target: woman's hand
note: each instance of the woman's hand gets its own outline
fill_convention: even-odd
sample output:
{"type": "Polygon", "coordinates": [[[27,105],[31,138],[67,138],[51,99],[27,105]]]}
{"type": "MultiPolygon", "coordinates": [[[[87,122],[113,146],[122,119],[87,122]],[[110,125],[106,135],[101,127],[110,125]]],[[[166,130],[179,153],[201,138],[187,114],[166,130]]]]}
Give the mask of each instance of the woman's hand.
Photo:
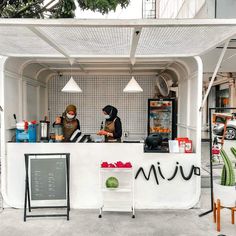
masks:
{"type": "Polygon", "coordinates": [[[113,133],[107,132],[106,136],[109,137],[113,137],[113,133]]]}
{"type": "Polygon", "coordinates": [[[61,118],[60,117],[56,117],[55,124],[60,124],[61,122],[61,118]]]}
{"type": "Polygon", "coordinates": [[[108,132],[104,130],[100,130],[97,134],[98,135],[103,135],[109,137],[113,137],[113,133],[108,132]]]}
{"type": "Polygon", "coordinates": [[[103,135],[107,136],[108,132],[104,130],[100,130],[97,134],[99,135],[103,135]]]}

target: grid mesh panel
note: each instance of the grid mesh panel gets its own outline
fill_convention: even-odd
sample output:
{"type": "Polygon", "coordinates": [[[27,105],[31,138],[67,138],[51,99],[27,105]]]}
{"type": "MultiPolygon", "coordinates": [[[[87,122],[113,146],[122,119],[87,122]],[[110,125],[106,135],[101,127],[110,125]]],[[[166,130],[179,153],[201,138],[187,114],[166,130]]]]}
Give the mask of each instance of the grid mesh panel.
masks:
{"type": "Polygon", "coordinates": [[[142,29],[142,31],[137,49],[137,55],[154,55],[171,54],[169,55],[178,54],[183,55],[185,54],[196,55],[201,53],[209,48],[214,45],[235,33],[236,27],[234,26],[211,26],[213,27],[205,26],[194,26],[190,27],[181,26],[177,27],[147,27],[142,29]],[[215,36],[217,31],[217,37],[215,36]]]}
{"type": "Polygon", "coordinates": [[[61,54],[60,54],[49,45],[38,37],[35,34],[25,27],[16,27],[0,26],[0,52],[3,54],[31,54],[33,55],[38,54],[47,56],[52,54],[56,56],[61,56],[61,54]]]}
{"type": "Polygon", "coordinates": [[[42,31],[53,39],[71,55],[128,55],[130,50],[131,42],[131,38],[132,28],[110,27],[49,27],[39,27],[42,31]]]}
{"type": "MultiPolygon", "coordinates": [[[[159,26],[151,27],[143,27],[142,30],[136,52],[136,55],[167,55],[190,56],[200,54],[231,36],[236,32],[236,26],[222,26],[218,25],[208,26],[197,25],[191,26],[159,26]]],[[[128,56],[131,48],[132,35],[133,27],[121,27],[117,25],[113,27],[64,26],[52,27],[54,26],[34,26],[44,34],[52,39],[56,44],[67,52],[70,56],[83,55],[89,56],[93,55],[98,56],[102,55],[115,56],[128,56]]],[[[2,55],[17,54],[28,54],[34,56],[40,55],[47,56],[63,56],[24,26],[0,26],[0,51],[2,55]]]]}
{"type": "Polygon", "coordinates": [[[61,77],[55,76],[49,81],[48,89],[49,95],[49,112],[50,120],[54,121],[56,116],[61,115],[67,105],[72,103],[76,105],[78,110],[78,115],[81,125],[81,129],[83,133],[96,133],[100,127],[101,122],[104,118],[103,117],[102,108],[107,105],[114,105],[118,110],[118,115],[121,119],[123,128],[123,131],[127,131],[133,134],[145,135],[147,131],[147,99],[153,97],[156,78],[155,76],[135,76],[135,78],[143,89],[143,93],[129,94],[123,93],[123,89],[132,77],[128,76],[74,76],[74,78],[83,91],[83,93],[74,94],[66,93],[62,93],[61,90],[69,79],[70,76],[65,76],[61,77]]]}

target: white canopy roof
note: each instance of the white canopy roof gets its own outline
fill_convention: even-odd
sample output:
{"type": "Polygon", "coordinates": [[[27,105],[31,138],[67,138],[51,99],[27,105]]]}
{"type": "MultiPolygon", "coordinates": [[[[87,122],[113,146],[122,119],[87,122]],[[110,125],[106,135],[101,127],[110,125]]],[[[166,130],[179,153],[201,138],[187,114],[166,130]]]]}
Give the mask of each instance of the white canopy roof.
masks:
{"type": "Polygon", "coordinates": [[[37,58],[42,57],[47,58],[51,57],[56,58],[115,58],[128,58],[133,65],[137,58],[168,57],[186,57],[190,56],[201,55],[207,51],[214,48],[219,45],[227,39],[233,37],[236,33],[236,20],[197,20],[193,19],[189,20],[85,20],[69,19],[47,20],[25,19],[0,19],[0,55],[16,57],[32,57],[37,58]]]}

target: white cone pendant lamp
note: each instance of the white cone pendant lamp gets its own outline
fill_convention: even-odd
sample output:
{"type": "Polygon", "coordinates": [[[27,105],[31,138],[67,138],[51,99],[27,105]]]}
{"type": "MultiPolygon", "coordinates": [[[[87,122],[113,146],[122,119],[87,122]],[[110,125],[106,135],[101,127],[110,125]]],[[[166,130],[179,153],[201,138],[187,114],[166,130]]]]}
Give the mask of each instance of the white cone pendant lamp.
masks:
{"type": "Polygon", "coordinates": [[[131,93],[142,92],[143,92],[143,90],[139,84],[137,82],[134,77],[133,75],[131,79],[129,82],[123,90],[123,92],[131,93]]]}
{"type": "Polygon", "coordinates": [[[63,88],[61,91],[63,92],[74,93],[82,92],[81,88],[80,88],[76,82],[74,80],[72,76],[71,76],[69,81],[67,83],[63,88]]]}
{"type": "Polygon", "coordinates": [[[74,61],[75,60],[70,58],[69,60],[71,68],[70,74],[71,74],[70,80],[68,81],[61,91],[63,92],[72,93],[78,93],[83,91],[81,89],[75,81],[72,76],[72,66],[74,62],[74,61]]]}

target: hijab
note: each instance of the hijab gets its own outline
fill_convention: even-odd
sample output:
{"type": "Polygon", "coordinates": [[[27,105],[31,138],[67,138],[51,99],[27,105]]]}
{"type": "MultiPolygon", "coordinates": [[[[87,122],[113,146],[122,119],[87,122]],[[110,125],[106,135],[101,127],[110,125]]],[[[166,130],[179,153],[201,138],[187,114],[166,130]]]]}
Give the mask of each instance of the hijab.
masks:
{"type": "Polygon", "coordinates": [[[68,121],[71,121],[76,119],[76,114],[77,116],[76,110],[77,110],[75,105],[71,104],[67,106],[65,111],[63,112],[62,117],[68,121]],[[74,117],[71,119],[67,117],[67,113],[71,111],[75,112],[74,113],[74,117]]]}
{"type": "Polygon", "coordinates": [[[101,110],[107,113],[110,117],[111,118],[105,120],[109,121],[113,121],[117,116],[118,110],[114,107],[110,105],[108,105],[106,106],[101,110]]]}

